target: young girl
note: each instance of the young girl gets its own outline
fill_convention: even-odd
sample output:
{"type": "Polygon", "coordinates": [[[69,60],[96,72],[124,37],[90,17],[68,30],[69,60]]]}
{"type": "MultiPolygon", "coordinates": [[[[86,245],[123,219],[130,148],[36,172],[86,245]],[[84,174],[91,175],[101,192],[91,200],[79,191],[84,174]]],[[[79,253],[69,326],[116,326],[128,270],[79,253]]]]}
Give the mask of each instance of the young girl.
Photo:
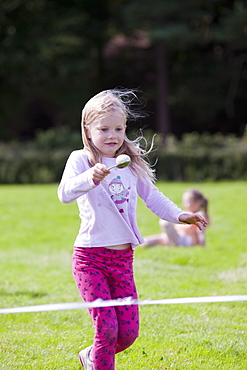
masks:
{"type": "MultiPolygon", "coordinates": [[[[73,151],[68,159],[58,190],[59,200],[65,203],[77,201],[80,213],[81,223],[80,229],[74,244],[73,263],[73,272],[76,284],[82,297],[85,302],[90,302],[99,298],[106,300],[130,297],[137,300],[137,294],[133,274],[133,252],[135,247],[144,241],[137,227],[136,218],[137,196],[141,197],[149,209],[161,218],[176,223],[183,222],[196,225],[201,229],[208,223],[202,215],[187,213],[180,209],[153,185],[154,173],[143,158],[144,152],[138,145],[139,140],[130,141],[125,134],[127,120],[141,116],[132,109],[135,93],[127,90],[107,90],[98,94],[89,100],[82,111],[82,136],[84,149],[73,151]],[[130,166],[122,169],[116,168],[109,170],[116,162],[116,157],[123,153],[130,156],[131,160],[130,166]]],[[[139,321],[137,305],[88,309],[94,324],[95,333],[93,345],[80,351],[79,358],[84,369],[91,370],[113,370],[115,354],[128,348],[138,336],[139,321]]]]}
{"type": "MultiPolygon", "coordinates": [[[[142,247],[148,247],[157,245],[172,246],[179,246],[183,247],[200,245],[205,247],[205,230],[204,228],[201,230],[194,225],[186,225],[180,224],[174,225],[164,220],[160,219],[159,223],[162,233],[155,235],[148,236],[144,237],[145,242],[142,245],[142,247]]],[[[182,199],[182,203],[185,210],[189,213],[193,213],[200,212],[209,223],[208,210],[208,201],[206,197],[198,190],[193,188],[186,190],[183,194],[182,199]]]]}

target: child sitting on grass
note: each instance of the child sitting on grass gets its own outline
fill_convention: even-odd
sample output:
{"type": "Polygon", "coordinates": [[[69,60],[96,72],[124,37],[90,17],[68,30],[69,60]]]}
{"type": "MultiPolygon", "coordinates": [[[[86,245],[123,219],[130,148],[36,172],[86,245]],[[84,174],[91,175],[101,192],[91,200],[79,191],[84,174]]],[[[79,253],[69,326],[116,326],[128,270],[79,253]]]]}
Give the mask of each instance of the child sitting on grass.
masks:
{"type": "MultiPolygon", "coordinates": [[[[159,223],[162,232],[157,235],[152,235],[144,237],[145,242],[142,245],[142,247],[149,247],[158,245],[169,246],[174,246],[187,247],[199,245],[201,246],[205,246],[205,227],[201,230],[193,224],[188,225],[182,224],[173,224],[160,218],[159,223]]],[[[183,194],[182,199],[182,203],[185,210],[189,213],[198,213],[198,211],[202,215],[209,221],[208,212],[208,200],[199,190],[195,189],[187,189],[183,194]]]]}

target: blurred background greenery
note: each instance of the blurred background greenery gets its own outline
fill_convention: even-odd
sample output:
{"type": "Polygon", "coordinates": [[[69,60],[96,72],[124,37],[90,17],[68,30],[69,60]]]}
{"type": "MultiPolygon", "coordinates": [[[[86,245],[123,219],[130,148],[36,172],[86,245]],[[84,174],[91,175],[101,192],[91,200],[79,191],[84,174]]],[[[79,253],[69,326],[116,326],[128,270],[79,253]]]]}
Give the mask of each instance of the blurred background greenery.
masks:
{"type": "MultiPolygon", "coordinates": [[[[142,126],[149,132],[158,132],[158,143],[165,138],[173,138],[173,147],[191,133],[190,143],[195,146],[212,141],[207,135],[212,135],[214,144],[220,140],[218,135],[222,135],[219,149],[232,143],[233,137],[241,142],[235,142],[230,152],[240,146],[242,151],[236,155],[240,160],[246,146],[247,100],[247,2],[243,0],[156,0],[150,1],[132,0],[1,0],[0,5],[0,132],[0,147],[1,182],[23,182],[30,181],[21,168],[17,169],[19,176],[9,174],[9,181],[3,169],[15,166],[10,160],[12,154],[17,162],[23,157],[35,156],[32,152],[19,154],[22,146],[28,147],[31,140],[36,150],[42,144],[44,148],[52,150],[68,141],[66,157],[70,149],[81,147],[80,134],[80,118],[81,110],[88,99],[103,89],[119,87],[140,89],[139,96],[149,116],[142,121],[133,123],[131,129],[136,131],[142,126]],[[194,139],[196,133],[203,137],[199,141],[194,139]],[[79,135],[76,142],[74,134],[79,135]],[[231,139],[224,140],[229,134],[231,139]],[[54,139],[60,133],[59,139],[54,139]]],[[[47,167],[41,166],[42,177],[46,180],[34,180],[44,182],[57,180],[57,176],[47,175],[47,167]]],[[[240,162],[239,172],[244,179],[247,171],[240,162]]],[[[180,170],[174,178],[187,179],[180,170]]],[[[231,177],[230,166],[226,171],[231,177]]],[[[22,167],[27,167],[24,160],[22,167]]]]}

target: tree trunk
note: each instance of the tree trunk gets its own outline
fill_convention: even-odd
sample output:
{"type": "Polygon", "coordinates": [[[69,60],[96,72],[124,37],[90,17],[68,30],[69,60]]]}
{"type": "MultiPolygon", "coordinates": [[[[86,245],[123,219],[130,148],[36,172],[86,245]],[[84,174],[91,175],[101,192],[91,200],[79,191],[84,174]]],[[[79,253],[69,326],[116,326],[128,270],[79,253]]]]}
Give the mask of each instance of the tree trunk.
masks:
{"type": "Polygon", "coordinates": [[[170,131],[170,119],[168,103],[168,81],[167,64],[167,60],[165,47],[164,43],[161,41],[156,44],[155,50],[156,58],[156,85],[157,99],[156,97],[157,105],[157,131],[165,137],[170,131]]]}

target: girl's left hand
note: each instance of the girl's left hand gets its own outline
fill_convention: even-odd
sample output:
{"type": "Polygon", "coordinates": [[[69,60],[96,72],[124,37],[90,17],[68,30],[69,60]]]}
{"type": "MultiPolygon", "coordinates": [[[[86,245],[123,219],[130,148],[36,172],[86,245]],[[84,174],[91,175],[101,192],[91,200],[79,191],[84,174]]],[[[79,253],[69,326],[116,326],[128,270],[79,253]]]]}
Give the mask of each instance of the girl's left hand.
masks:
{"type": "Polygon", "coordinates": [[[179,221],[182,222],[189,224],[193,224],[197,226],[200,230],[203,230],[203,227],[206,227],[208,224],[207,220],[200,214],[198,213],[191,214],[189,213],[185,213],[181,215],[180,214],[179,221]]]}

